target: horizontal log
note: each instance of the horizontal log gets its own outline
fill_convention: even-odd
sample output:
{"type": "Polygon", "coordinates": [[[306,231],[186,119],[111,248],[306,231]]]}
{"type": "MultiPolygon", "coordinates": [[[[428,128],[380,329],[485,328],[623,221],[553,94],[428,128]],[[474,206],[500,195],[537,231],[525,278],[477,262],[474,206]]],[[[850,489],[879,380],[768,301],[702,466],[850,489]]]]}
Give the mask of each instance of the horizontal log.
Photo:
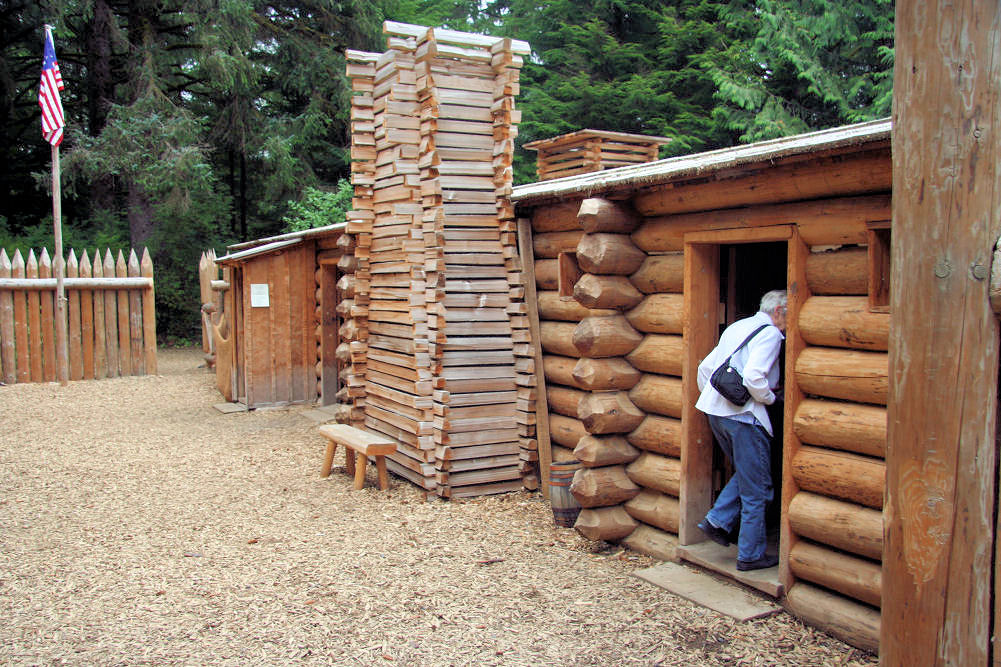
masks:
{"type": "Polygon", "coordinates": [[[580,439],[574,451],[574,456],[586,467],[598,467],[630,463],[639,456],[640,451],[630,444],[625,437],[617,435],[605,436],[588,435],[580,439]]]}
{"type": "Polygon", "coordinates": [[[589,434],[580,420],[557,414],[549,415],[550,437],[552,441],[568,449],[568,460],[573,460],[572,450],[576,447],[581,438],[589,434]]]}
{"type": "Polygon", "coordinates": [[[572,335],[572,342],[577,352],[576,356],[596,358],[617,357],[624,356],[633,350],[642,340],[642,335],[634,329],[622,315],[603,317],[587,317],[577,324],[572,335]]]}
{"type": "Polygon", "coordinates": [[[579,404],[582,399],[589,394],[586,392],[557,385],[549,385],[547,388],[547,399],[550,411],[555,413],[574,418],[578,417],[579,404]]]}
{"type": "Polygon", "coordinates": [[[532,211],[532,228],[536,236],[540,233],[579,230],[578,213],[581,203],[577,199],[538,207],[532,211]]]}
{"type": "Polygon", "coordinates": [[[791,529],[797,534],[823,544],[879,561],[882,557],[883,541],[883,516],[882,511],[800,490],[794,495],[789,504],[788,515],[791,529]]]}
{"type": "Polygon", "coordinates": [[[573,370],[578,360],[577,358],[549,355],[544,355],[543,360],[544,374],[548,384],[550,382],[583,390],[587,388],[577,381],[573,376],[573,370]]]}
{"type": "Polygon", "coordinates": [[[680,418],[683,410],[682,389],[682,382],[681,378],[646,373],[629,392],[630,399],[639,408],[644,411],[665,416],[680,418]]]}
{"type": "Polygon", "coordinates": [[[677,561],[678,536],[641,523],[630,535],[622,540],[621,544],[634,551],[662,561],[677,561]]]}
{"type": "Polygon", "coordinates": [[[618,314],[617,310],[593,310],[580,304],[571,297],[561,297],[556,291],[538,292],[537,298],[540,321],[552,320],[572,322],[576,323],[588,316],[609,316],[618,314]]]}
{"type": "Polygon", "coordinates": [[[882,509],[885,484],[886,469],[884,461],[851,453],[810,446],[802,446],[792,459],[791,472],[800,489],[856,503],[877,509],[882,509]]]}
{"type": "Polygon", "coordinates": [[[559,286],[559,263],[557,259],[540,259],[535,261],[535,270],[534,268],[537,289],[541,291],[546,290],[558,290],[559,286]]]}
{"type": "MultiPolygon", "coordinates": [[[[890,197],[888,193],[861,197],[844,197],[784,204],[764,205],[736,208],[721,208],[714,202],[711,206],[720,210],[662,215],[646,219],[632,236],[634,243],[648,253],[684,250],[684,237],[685,233],[726,229],[740,229],[785,224],[797,224],[802,239],[809,246],[852,244],[863,244],[867,242],[867,221],[890,219],[890,197]]],[[[702,200],[695,208],[707,208],[705,202],[713,200],[702,200]]],[[[774,178],[780,176],[773,171],[774,178]]]]}
{"type": "Polygon", "coordinates": [[[624,467],[620,465],[595,468],[582,468],[575,473],[570,488],[571,493],[578,502],[582,508],[604,507],[618,505],[630,499],[639,493],[640,489],[627,475],[624,467]]]}
{"type": "Polygon", "coordinates": [[[681,420],[673,418],[654,415],[647,415],[637,428],[626,436],[628,441],[639,449],[674,457],[681,457],[681,420]]]}
{"type": "Polygon", "coordinates": [[[638,495],[625,503],[625,510],[634,518],[665,531],[676,534],[678,531],[680,511],[680,504],[678,498],[667,495],[654,490],[644,488],[638,495]]]}
{"type": "Polygon", "coordinates": [[[806,541],[800,540],[791,549],[789,555],[789,563],[792,573],[798,578],[815,583],[876,607],[881,606],[881,568],[880,564],[806,541]]]}
{"type": "Polygon", "coordinates": [[[573,450],[558,444],[554,444],[552,447],[552,462],[571,462],[576,460],[573,453],[573,450]]]}
{"type": "Polygon", "coordinates": [[[806,394],[883,405],[887,404],[888,380],[888,357],[887,353],[814,347],[807,347],[801,353],[795,363],[796,380],[801,390],[806,394]]]}
{"type": "Polygon", "coordinates": [[[578,407],[578,417],[584,425],[588,432],[592,434],[604,434],[627,433],[633,430],[640,424],[645,414],[633,405],[625,392],[598,392],[589,394],[582,398],[578,407]]]}
{"type": "Polygon", "coordinates": [[[534,254],[537,259],[555,259],[562,252],[576,252],[577,245],[584,235],[583,231],[562,231],[560,232],[553,232],[541,233],[533,235],[533,246],[534,254]]]}
{"type": "Polygon", "coordinates": [[[677,497],[680,492],[681,460],[644,451],[638,458],[626,467],[626,471],[630,479],[638,485],[649,488],[677,497]]]}
{"type": "Polygon", "coordinates": [[[581,201],[577,217],[578,224],[586,233],[631,233],[639,225],[640,217],[627,201],[614,201],[601,198],[589,198],[581,201]]]}
{"type": "MultiPolygon", "coordinates": [[[[784,165],[772,165],[735,175],[727,175],[707,180],[700,178],[691,184],[675,183],[666,187],[653,187],[634,196],[633,205],[642,216],[650,216],[700,210],[710,207],[720,209],[794,201],[813,200],[821,197],[858,195],[879,192],[889,192],[892,183],[890,154],[888,144],[885,148],[792,162],[784,165]]],[[[780,224],[776,219],[770,224],[780,224]]]]}
{"type": "Polygon", "coordinates": [[[626,313],[626,318],[633,327],[639,331],[646,333],[681,334],[683,327],[683,313],[684,297],[680,294],[650,294],[642,302],[626,313]]]}
{"type": "Polygon", "coordinates": [[[804,399],[798,405],[793,424],[794,432],[803,443],[834,448],[877,457],[884,457],[887,437],[887,411],[882,407],[815,399],[804,399]]]}
{"type": "Polygon", "coordinates": [[[645,253],[634,244],[628,235],[622,234],[599,234],[586,234],[582,236],[576,247],[576,255],[579,267],[583,272],[588,273],[607,275],[623,275],[627,276],[635,272],[642,264],[646,257],[645,253]]]}
{"type": "Polygon", "coordinates": [[[682,293],[684,277],[684,257],[683,253],[678,252],[664,255],[648,255],[637,271],[629,277],[633,285],[640,291],[646,294],[657,293],[682,293]]]}
{"type": "Polygon", "coordinates": [[[868,252],[866,247],[848,247],[832,251],[809,253],[806,262],[806,277],[810,292],[815,295],[868,295],[868,252]]]}
{"type": "MultiPolygon", "coordinates": [[[[153,278],[145,277],[110,277],[106,278],[64,278],[64,289],[69,290],[106,290],[129,289],[148,289],[153,287],[153,278]]],[[[57,278],[0,278],[0,290],[47,291],[57,289],[57,278]]]]}
{"type": "Polygon", "coordinates": [[[880,614],[877,610],[834,593],[800,582],[794,585],[787,594],[785,604],[788,611],[809,624],[851,645],[873,653],[879,652],[880,614]]]}
{"type": "Polygon", "coordinates": [[[583,306],[587,308],[625,310],[632,308],[642,300],[643,296],[625,276],[614,275],[599,275],[588,273],[580,277],[574,286],[573,293],[574,299],[583,306]]]}
{"type": "Polygon", "coordinates": [[[591,540],[601,540],[612,541],[624,538],[633,532],[638,524],[625,510],[621,504],[612,507],[592,508],[582,509],[573,527],[582,535],[591,540]]]}
{"type": "Polygon", "coordinates": [[[626,360],[633,366],[641,371],[665,375],[682,376],[684,344],[682,335],[660,334],[647,334],[642,340],[638,346],[626,356],[626,360]]]}
{"type": "Polygon", "coordinates": [[[580,387],[593,391],[629,390],[640,381],[642,374],[621,357],[612,357],[599,359],[589,358],[581,358],[575,365],[572,374],[580,387]]]}
{"type": "Polygon", "coordinates": [[[542,348],[548,353],[572,357],[580,357],[581,355],[573,340],[576,325],[571,322],[541,321],[540,326],[540,339],[542,348]]]}
{"type": "Polygon", "coordinates": [[[798,322],[800,333],[806,343],[810,345],[878,351],[887,351],[890,322],[890,313],[870,312],[868,297],[840,296],[815,296],[806,300],[801,309],[798,322]]]}

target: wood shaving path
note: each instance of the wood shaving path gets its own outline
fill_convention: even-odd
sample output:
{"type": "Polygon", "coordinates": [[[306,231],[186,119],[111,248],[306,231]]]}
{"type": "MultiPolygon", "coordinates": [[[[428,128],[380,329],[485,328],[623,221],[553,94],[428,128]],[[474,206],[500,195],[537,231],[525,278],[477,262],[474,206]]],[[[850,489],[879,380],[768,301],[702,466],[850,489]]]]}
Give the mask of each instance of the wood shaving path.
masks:
{"type": "Polygon", "coordinates": [[[462,502],[426,501],[417,488],[394,477],[389,493],[369,488],[356,492],[340,467],[327,479],[318,478],[324,444],[300,408],[223,415],[211,407],[219,399],[197,351],[160,351],[161,376],[54,384],[0,386],[0,664],[150,664],[277,665],[295,661],[305,664],[520,665],[876,665],[875,660],[783,614],[742,625],[628,576],[652,561],[554,527],[550,511],[538,494],[517,493],[462,502]]]}

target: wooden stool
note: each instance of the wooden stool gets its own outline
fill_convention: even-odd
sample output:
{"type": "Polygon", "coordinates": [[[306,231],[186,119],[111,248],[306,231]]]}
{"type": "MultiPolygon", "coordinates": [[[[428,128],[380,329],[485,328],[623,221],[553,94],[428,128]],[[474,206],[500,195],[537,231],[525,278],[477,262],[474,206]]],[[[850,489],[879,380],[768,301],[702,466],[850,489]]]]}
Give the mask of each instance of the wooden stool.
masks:
{"type": "Polygon", "coordinates": [[[329,440],[321,473],[321,477],[327,477],[330,473],[337,444],[345,445],[345,462],[347,474],[354,476],[354,490],[363,488],[368,457],[374,457],[378,475],[378,489],[383,490],[388,489],[388,476],[385,459],[385,455],[395,452],[398,444],[387,438],[343,424],[327,424],[319,427],[319,432],[329,440]]]}

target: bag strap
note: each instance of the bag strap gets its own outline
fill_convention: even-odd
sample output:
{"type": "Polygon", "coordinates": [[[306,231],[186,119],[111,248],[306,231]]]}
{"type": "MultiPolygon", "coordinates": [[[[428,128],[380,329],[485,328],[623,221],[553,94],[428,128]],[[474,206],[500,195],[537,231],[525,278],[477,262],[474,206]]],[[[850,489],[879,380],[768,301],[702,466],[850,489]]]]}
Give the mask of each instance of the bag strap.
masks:
{"type": "Polygon", "coordinates": [[[766,325],[762,325],[745,338],[743,342],[727,357],[724,363],[729,366],[730,359],[759,333],[770,325],[764,324],[766,325]]]}

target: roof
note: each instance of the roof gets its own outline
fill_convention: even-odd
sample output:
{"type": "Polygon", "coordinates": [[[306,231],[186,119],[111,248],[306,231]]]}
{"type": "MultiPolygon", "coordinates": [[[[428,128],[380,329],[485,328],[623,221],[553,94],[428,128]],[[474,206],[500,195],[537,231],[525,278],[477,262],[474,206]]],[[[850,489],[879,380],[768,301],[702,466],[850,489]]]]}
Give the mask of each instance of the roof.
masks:
{"type": "MultiPolygon", "coordinates": [[[[420,40],[431,30],[437,42],[458,47],[483,48],[490,49],[499,43],[503,42],[505,38],[474,33],[463,32],[437,27],[431,28],[423,26],[390,21],[385,21],[383,25],[383,32],[389,36],[410,37],[420,40]]],[[[510,44],[511,50],[517,54],[526,55],[530,53],[530,45],[525,41],[511,39],[510,44]]]]}
{"type": "Polygon", "coordinates": [[[278,251],[293,246],[298,245],[302,243],[302,239],[289,239],[287,240],[274,242],[233,253],[228,254],[215,260],[217,264],[228,263],[233,263],[250,258],[278,251]]]}
{"type": "Polygon", "coordinates": [[[538,140],[524,144],[523,148],[530,150],[541,150],[589,138],[599,138],[630,143],[663,144],[671,143],[672,139],[668,137],[587,129],[577,131],[546,139],[538,140]]]}
{"type": "Polygon", "coordinates": [[[511,199],[516,203],[580,194],[587,196],[601,192],[654,185],[719,171],[729,168],[759,164],[768,164],[778,159],[842,149],[857,148],[870,143],[885,142],[890,139],[891,120],[883,119],[767,141],[685,156],[680,156],[652,162],[533,183],[514,187],[511,199]]]}
{"type": "Polygon", "coordinates": [[[234,244],[227,247],[229,254],[215,259],[216,263],[230,263],[273,252],[296,245],[307,239],[340,235],[346,227],[345,221],[327,226],[305,230],[234,244]]]}

